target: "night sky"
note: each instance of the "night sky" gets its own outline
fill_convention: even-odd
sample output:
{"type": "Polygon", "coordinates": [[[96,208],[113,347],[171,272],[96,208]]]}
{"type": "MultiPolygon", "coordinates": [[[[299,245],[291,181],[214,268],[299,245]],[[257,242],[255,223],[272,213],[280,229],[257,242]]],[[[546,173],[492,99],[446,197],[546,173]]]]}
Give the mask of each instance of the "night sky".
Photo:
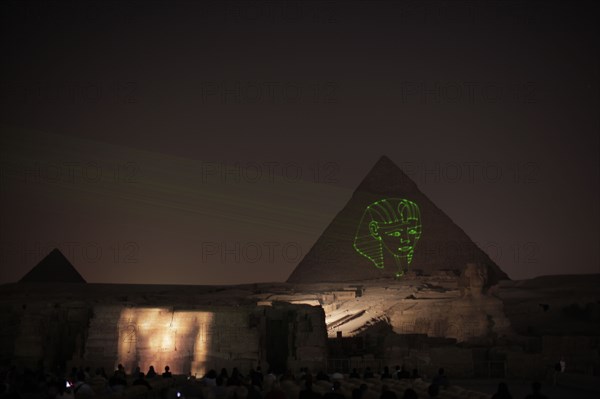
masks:
{"type": "Polygon", "coordinates": [[[423,192],[444,211],[514,280],[555,273],[599,273],[599,20],[592,2],[437,1],[149,1],[133,2],[1,2],[1,78],[0,283],[15,282],[53,248],[58,246],[89,282],[196,284],[229,284],[285,280],[376,161],[385,154],[413,178],[423,192]]]}

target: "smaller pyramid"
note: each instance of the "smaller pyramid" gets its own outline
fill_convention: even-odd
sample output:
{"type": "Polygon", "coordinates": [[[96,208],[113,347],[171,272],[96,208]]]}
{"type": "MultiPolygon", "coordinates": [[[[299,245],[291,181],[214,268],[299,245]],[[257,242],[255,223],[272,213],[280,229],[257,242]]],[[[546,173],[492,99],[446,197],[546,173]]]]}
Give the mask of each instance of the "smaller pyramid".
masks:
{"type": "Polygon", "coordinates": [[[39,283],[86,283],[85,279],[80,274],[65,256],[61,252],[59,249],[55,248],[24,276],[23,276],[19,282],[26,283],[32,282],[39,283]]]}

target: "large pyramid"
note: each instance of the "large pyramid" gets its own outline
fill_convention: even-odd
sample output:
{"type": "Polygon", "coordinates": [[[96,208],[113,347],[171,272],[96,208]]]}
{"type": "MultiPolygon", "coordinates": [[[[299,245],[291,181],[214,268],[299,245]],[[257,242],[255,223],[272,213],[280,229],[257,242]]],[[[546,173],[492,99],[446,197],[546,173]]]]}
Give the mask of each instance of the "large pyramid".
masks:
{"type": "Polygon", "coordinates": [[[20,282],[53,283],[86,283],[85,279],[80,274],[64,255],[56,247],[45,257],[20,280],[20,282]]]}
{"type": "MultiPolygon", "coordinates": [[[[369,221],[374,218],[394,215],[394,209],[407,208],[395,214],[404,219],[418,221],[418,227],[411,230],[418,238],[410,257],[409,270],[419,270],[426,274],[441,270],[454,270],[461,273],[465,268],[467,263],[477,263],[487,265],[488,286],[508,277],[467,235],[461,228],[420,191],[415,183],[397,166],[389,158],[382,156],[361,183],[345,206],[335,217],[293,272],[288,279],[288,283],[309,283],[364,280],[394,277],[399,269],[396,262],[397,258],[377,241],[370,240],[369,221]],[[376,202],[380,205],[370,206],[379,216],[371,216],[375,213],[366,208],[376,202]],[[412,204],[407,207],[399,204],[412,204]]],[[[399,251],[408,249],[397,247],[399,251]]]]}

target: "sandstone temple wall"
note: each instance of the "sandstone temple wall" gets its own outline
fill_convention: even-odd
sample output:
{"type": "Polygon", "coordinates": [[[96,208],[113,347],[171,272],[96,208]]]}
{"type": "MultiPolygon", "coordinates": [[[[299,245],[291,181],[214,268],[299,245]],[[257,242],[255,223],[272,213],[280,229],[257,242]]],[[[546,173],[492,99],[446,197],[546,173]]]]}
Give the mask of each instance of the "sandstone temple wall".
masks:
{"type": "Polygon", "coordinates": [[[238,367],[244,370],[260,365],[265,368],[281,360],[281,367],[295,367],[299,364],[309,364],[320,368],[326,361],[326,336],[323,310],[319,307],[301,305],[279,304],[275,306],[206,306],[193,309],[179,309],[171,307],[132,307],[113,305],[95,307],[81,362],[85,364],[96,364],[111,369],[121,362],[128,371],[138,366],[145,371],[152,364],[158,372],[168,365],[174,373],[202,376],[209,368],[238,367]],[[273,325],[280,326],[278,330],[273,331],[273,325]]]}
{"type": "Polygon", "coordinates": [[[34,368],[41,366],[47,368],[81,366],[102,367],[109,371],[121,362],[129,372],[137,366],[146,371],[151,364],[159,373],[168,364],[174,373],[202,375],[209,368],[238,367],[244,370],[260,365],[265,369],[275,363],[281,368],[305,365],[321,368],[327,361],[327,339],[324,313],[322,307],[300,304],[278,303],[258,307],[255,302],[218,304],[176,305],[178,298],[167,298],[151,304],[120,303],[113,300],[93,301],[53,298],[51,300],[22,300],[3,303],[1,320],[4,327],[0,330],[3,340],[0,353],[4,362],[34,368]]]}

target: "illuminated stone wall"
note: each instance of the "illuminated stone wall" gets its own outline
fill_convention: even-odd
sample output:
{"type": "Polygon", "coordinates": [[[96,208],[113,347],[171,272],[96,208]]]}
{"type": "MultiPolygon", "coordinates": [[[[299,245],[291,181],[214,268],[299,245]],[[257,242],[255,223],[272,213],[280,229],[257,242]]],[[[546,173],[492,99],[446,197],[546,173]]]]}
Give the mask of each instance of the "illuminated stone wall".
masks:
{"type": "Polygon", "coordinates": [[[85,346],[84,363],[103,366],[109,370],[121,362],[129,372],[138,366],[145,371],[151,364],[159,373],[167,364],[175,374],[191,373],[200,376],[210,368],[239,367],[245,370],[260,364],[267,368],[267,341],[266,326],[268,320],[280,320],[288,325],[289,336],[286,340],[289,350],[288,365],[309,362],[315,365],[326,361],[326,338],[323,310],[319,307],[285,304],[278,307],[237,306],[221,307],[215,306],[190,310],[180,310],[167,307],[145,307],[95,306],[85,346]]]}

